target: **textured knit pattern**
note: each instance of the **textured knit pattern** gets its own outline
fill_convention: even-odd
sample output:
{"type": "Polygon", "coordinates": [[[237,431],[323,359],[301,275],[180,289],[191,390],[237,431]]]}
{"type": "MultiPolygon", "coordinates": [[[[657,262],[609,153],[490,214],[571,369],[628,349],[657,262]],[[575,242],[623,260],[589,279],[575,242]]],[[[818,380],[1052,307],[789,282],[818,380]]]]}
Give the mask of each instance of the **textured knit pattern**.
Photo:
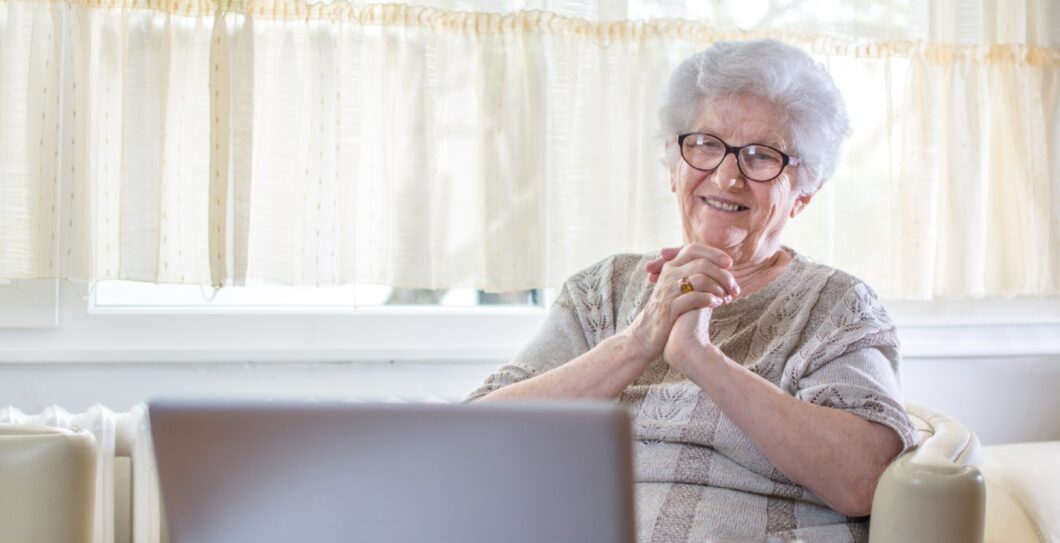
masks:
{"type": "MultiPolygon", "coordinates": [[[[633,416],[638,542],[700,542],[712,538],[778,536],[816,542],[867,541],[867,522],[837,514],[806,489],[783,476],[698,386],[658,359],[622,394],[619,401],[633,416]]],[[[792,251],[795,257],[782,274],[763,290],[714,310],[710,327],[711,341],[729,357],[801,400],[846,411],[894,429],[907,449],[915,444],[918,436],[905,411],[899,387],[899,350],[895,327],[870,287],[844,272],[811,262],[792,251]]],[[[657,254],[612,256],[571,277],[564,285],[542,330],[529,345],[470,395],[472,399],[566,363],[630,325],[646,303],[653,289],[644,267],[657,254]]]]}

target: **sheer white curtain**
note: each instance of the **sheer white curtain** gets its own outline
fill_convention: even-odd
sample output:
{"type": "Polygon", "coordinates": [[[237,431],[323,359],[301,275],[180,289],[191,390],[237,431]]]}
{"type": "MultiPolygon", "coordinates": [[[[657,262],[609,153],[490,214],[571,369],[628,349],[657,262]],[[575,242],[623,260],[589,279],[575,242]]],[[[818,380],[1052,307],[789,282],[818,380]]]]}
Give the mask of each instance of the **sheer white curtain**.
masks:
{"type": "Polygon", "coordinates": [[[557,284],[578,268],[610,253],[647,250],[680,242],[678,219],[656,137],[659,94],[669,72],[684,57],[721,38],[776,37],[805,48],[828,65],[848,100],[855,128],[839,171],[786,234],[795,248],[863,277],[889,298],[1060,294],[1060,9],[1042,1],[869,2],[744,0],[727,2],[639,1],[426,1],[374,6],[357,2],[160,0],[0,1],[0,278],[54,277],[236,285],[250,278],[296,284],[378,283],[406,287],[471,286],[504,291],[557,284]]]}

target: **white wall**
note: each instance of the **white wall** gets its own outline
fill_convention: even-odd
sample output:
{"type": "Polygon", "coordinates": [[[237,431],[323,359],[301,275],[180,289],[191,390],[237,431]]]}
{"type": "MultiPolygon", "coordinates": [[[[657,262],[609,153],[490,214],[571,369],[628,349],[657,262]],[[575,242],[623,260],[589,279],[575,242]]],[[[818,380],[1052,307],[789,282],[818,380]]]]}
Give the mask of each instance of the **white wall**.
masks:
{"type": "Polygon", "coordinates": [[[953,415],[970,427],[985,445],[1026,441],[1060,440],[1060,370],[1060,355],[1035,357],[993,358],[960,358],[916,359],[906,360],[903,366],[902,382],[907,401],[921,404],[953,415]]]}
{"type": "MultiPolygon", "coordinates": [[[[0,364],[0,406],[12,404],[26,412],[36,412],[53,403],[75,412],[98,402],[118,411],[159,396],[190,396],[341,399],[346,398],[380,399],[390,397],[417,399],[434,396],[456,401],[478,385],[501,361],[452,362],[430,361],[286,363],[36,363],[0,364]]],[[[907,358],[903,368],[903,384],[908,401],[920,403],[954,415],[971,427],[985,444],[1038,440],[1060,440],[1060,359],[1060,355],[999,358],[907,358]]]]}
{"type": "Polygon", "coordinates": [[[480,384],[482,380],[497,364],[493,362],[419,362],[409,361],[377,362],[359,361],[355,362],[167,363],[48,363],[0,364],[0,406],[10,403],[25,411],[39,410],[53,403],[61,405],[68,410],[81,410],[97,402],[117,410],[124,410],[135,404],[167,396],[345,399],[381,399],[392,397],[414,400],[434,396],[450,400],[459,400],[480,384]]]}

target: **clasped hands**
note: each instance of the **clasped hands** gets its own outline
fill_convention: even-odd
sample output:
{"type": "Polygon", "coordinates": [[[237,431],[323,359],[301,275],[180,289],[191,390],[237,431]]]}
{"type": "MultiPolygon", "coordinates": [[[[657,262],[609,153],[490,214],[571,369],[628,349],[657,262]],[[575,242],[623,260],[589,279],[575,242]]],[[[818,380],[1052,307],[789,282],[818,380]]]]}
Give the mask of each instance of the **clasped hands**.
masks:
{"type": "Polygon", "coordinates": [[[724,251],[701,244],[690,244],[680,248],[663,248],[659,257],[647,264],[648,279],[656,285],[649,301],[630,326],[629,331],[646,354],[648,360],[655,360],[661,355],[666,362],[687,376],[711,354],[721,354],[711,343],[709,335],[709,323],[713,309],[730,302],[740,294],[740,288],[729,268],[734,264],[732,260],[724,251]],[[682,283],[691,286],[692,290],[682,289],[682,283]]]}

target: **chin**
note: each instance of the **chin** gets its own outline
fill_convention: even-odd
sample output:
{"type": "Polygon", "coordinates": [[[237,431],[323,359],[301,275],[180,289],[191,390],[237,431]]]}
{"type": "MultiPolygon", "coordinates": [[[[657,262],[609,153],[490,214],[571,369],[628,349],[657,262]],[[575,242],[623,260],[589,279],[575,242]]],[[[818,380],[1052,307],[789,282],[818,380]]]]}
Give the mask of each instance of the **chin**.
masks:
{"type": "Polygon", "coordinates": [[[718,248],[738,246],[747,236],[747,230],[728,224],[719,224],[713,221],[702,221],[697,224],[688,225],[685,230],[686,241],[698,243],[718,248]]]}

